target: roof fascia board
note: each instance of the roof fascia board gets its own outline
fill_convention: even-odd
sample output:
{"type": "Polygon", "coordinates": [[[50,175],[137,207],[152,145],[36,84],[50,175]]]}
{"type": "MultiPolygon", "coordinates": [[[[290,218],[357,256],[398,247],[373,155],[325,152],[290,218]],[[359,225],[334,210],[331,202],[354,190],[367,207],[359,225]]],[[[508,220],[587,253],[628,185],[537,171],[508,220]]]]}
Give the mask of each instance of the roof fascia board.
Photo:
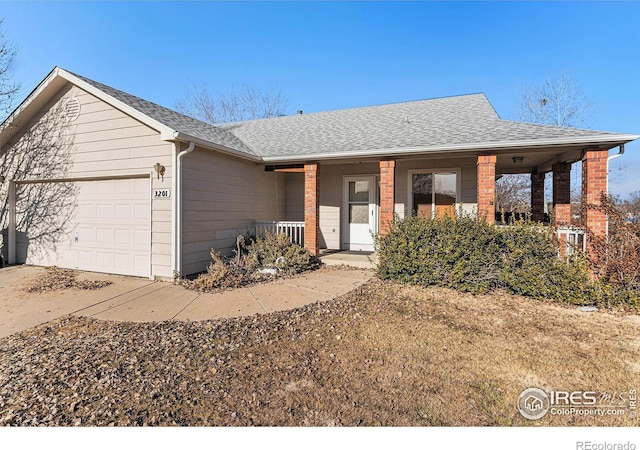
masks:
{"type": "MultiPolygon", "coordinates": [[[[8,129],[17,122],[25,110],[28,110],[36,98],[42,94],[48,87],[54,83],[59,72],[59,68],[55,67],[32,91],[0,125],[0,137],[8,129]]],[[[22,125],[18,123],[17,127],[20,128],[22,125]]],[[[29,118],[26,119],[25,123],[27,123],[29,118]]]]}
{"type": "Polygon", "coordinates": [[[161,134],[161,139],[169,141],[175,141],[194,142],[196,145],[230,155],[254,162],[263,162],[263,158],[243,152],[199,138],[180,132],[173,132],[170,137],[168,134],[161,134]]]}
{"type": "Polygon", "coordinates": [[[403,156],[421,153],[435,153],[439,152],[458,153],[469,153],[486,150],[499,151],[527,148],[543,148],[573,145],[608,144],[612,147],[638,139],[639,135],[617,134],[619,135],[595,136],[587,136],[583,137],[540,140],[494,142],[472,144],[461,144],[432,147],[420,147],[394,148],[334,153],[320,153],[303,155],[281,156],[266,156],[261,159],[265,162],[284,162],[304,160],[347,159],[362,157],[378,157],[403,156]]]}

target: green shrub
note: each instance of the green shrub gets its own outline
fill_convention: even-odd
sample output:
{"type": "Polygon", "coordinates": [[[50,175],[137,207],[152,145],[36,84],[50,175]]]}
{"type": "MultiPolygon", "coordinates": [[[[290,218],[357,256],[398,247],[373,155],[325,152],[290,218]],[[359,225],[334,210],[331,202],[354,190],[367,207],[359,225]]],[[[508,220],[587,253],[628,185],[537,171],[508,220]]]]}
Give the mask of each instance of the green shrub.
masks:
{"type": "Polygon", "coordinates": [[[388,234],[378,241],[379,251],[378,273],[382,279],[392,279],[414,284],[443,286],[474,293],[485,293],[500,288],[512,293],[539,298],[547,298],[569,304],[592,304],[596,302],[597,289],[591,281],[585,260],[579,256],[568,259],[558,257],[558,244],[552,229],[522,220],[513,223],[508,227],[496,227],[469,215],[459,214],[456,218],[447,216],[430,219],[415,217],[397,220],[388,234]]]}
{"type": "Polygon", "coordinates": [[[257,237],[255,241],[247,246],[247,259],[258,266],[272,268],[277,268],[286,274],[293,274],[316,268],[320,265],[319,260],[312,255],[309,251],[291,242],[289,238],[286,234],[276,234],[268,233],[263,237],[257,237]]]}

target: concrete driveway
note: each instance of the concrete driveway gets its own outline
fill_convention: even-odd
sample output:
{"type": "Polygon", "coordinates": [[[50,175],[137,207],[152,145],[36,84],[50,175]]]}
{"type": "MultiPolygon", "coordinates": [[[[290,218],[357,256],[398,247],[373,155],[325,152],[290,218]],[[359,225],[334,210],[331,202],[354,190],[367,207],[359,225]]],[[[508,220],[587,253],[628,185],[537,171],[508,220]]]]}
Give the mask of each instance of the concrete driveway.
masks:
{"type": "Polygon", "coordinates": [[[66,289],[39,293],[29,293],[24,290],[28,283],[43,272],[44,268],[29,266],[12,266],[0,269],[0,338],[69,314],[119,321],[150,322],[169,320],[188,320],[195,321],[238,316],[269,313],[275,311],[291,309],[311,303],[332,299],[360,286],[374,275],[371,270],[319,270],[293,278],[212,294],[200,294],[169,283],[138,278],[95,273],[79,272],[78,279],[109,280],[114,284],[95,290],[66,289]]]}

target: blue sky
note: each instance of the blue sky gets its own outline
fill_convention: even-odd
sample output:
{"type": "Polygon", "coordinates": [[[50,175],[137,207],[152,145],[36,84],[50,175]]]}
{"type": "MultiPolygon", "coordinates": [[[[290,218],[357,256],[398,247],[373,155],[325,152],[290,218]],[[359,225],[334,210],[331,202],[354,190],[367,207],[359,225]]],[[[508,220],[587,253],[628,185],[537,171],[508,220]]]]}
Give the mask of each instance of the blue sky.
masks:
{"type": "MultiPolygon", "coordinates": [[[[572,75],[594,106],[586,127],[640,135],[640,2],[196,2],[19,2],[0,2],[0,18],[4,18],[4,30],[18,49],[14,77],[22,82],[24,98],[56,65],[171,108],[192,83],[206,82],[212,90],[223,92],[244,84],[267,89],[276,85],[289,99],[289,114],[299,109],[310,112],[479,92],[485,93],[502,119],[516,119],[516,108],[523,84],[540,84],[547,76],[556,77],[562,70],[572,75]]],[[[612,193],[623,194],[640,189],[640,142],[627,145],[625,157],[613,161],[612,193]]]]}

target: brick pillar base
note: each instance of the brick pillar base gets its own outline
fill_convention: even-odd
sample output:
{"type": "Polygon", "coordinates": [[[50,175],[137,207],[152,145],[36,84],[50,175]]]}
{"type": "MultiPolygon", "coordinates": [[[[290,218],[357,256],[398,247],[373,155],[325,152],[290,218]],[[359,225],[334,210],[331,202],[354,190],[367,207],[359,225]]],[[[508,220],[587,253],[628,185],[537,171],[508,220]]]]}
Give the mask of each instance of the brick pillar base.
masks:
{"type": "Polygon", "coordinates": [[[545,172],[539,173],[531,173],[531,217],[532,221],[541,222],[544,220],[544,194],[545,172]]]}
{"type": "MultiPolygon", "coordinates": [[[[606,216],[603,212],[592,209],[586,208],[587,205],[596,205],[600,204],[600,195],[607,192],[607,164],[608,150],[587,150],[583,156],[582,165],[582,206],[585,208],[583,216],[583,226],[589,229],[593,234],[603,236],[607,233],[607,220],[606,216]]],[[[589,242],[587,238],[587,252],[589,252],[589,242]]]]}
{"type": "Polygon", "coordinates": [[[554,226],[570,225],[571,220],[570,180],[570,175],[571,165],[568,163],[557,163],[552,165],[553,173],[553,196],[554,218],[554,226]]]}
{"type": "Polygon", "coordinates": [[[495,166],[497,158],[496,155],[478,155],[477,162],[477,188],[478,214],[479,218],[485,218],[488,224],[495,224],[495,166]]]}
{"type": "Polygon", "coordinates": [[[305,180],[305,203],[304,216],[305,220],[304,243],[304,247],[308,250],[316,257],[319,253],[319,240],[320,236],[319,221],[319,166],[316,162],[312,164],[305,164],[304,168],[305,180]]]}
{"type": "Polygon", "coordinates": [[[395,187],[395,160],[384,160],[379,162],[380,168],[380,221],[379,234],[381,237],[387,234],[391,227],[394,217],[395,187]]]}

